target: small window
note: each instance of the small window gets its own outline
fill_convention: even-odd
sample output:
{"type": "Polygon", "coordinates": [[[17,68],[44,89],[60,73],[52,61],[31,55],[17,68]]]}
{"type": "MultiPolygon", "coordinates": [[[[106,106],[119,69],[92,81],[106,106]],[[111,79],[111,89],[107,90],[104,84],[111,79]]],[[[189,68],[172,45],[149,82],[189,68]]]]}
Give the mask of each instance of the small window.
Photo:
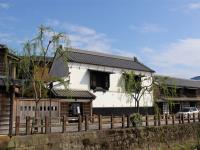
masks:
{"type": "Polygon", "coordinates": [[[32,110],[35,111],[35,106],[34,107],[33,105],[32,110]]]}
{"type": "Polygon", "coordinates": [[[28,110],[31,111],[31,106],[30,107],[29,105],[28,110]]]}
{"type": "Polygon", "coordinates": [[[46,106],[44,106],[44,111],[46,111],[46,106]]]}
{"type": "Polygon", "coordinates": [[[57,111],[57,106],[55,106],[55,111],[57,111]]]}
{"type": "Polygon", "coordinates": [[[52,105],[51,108],[52,112],[54,110],[52,105]]]}
{"type": "Polygon", "coordinates": [[[40,106],[40,111],[42,111],[42,106],[40,106]]]}
{"type": "Polygon", "coordinates": [[[23,111],[23,106],[20,106],[20,111],[23,111]]]}
{"type": "Polygon", "coordinates": [[[48,106],[48,111],[50,111],[50,106],[48,106]]]}
{"type": "Polygon", "coordinates": [[[27,111],[27,106],[24,106],[24,111],[27,111]]]}
{"type": "Polygon", "coordinates": [[[104,91],[109,90],[110,82],[109,73],[105,72],[95,71],[90,71],[90,88],[94,90],[95,91],[104,91]]]}

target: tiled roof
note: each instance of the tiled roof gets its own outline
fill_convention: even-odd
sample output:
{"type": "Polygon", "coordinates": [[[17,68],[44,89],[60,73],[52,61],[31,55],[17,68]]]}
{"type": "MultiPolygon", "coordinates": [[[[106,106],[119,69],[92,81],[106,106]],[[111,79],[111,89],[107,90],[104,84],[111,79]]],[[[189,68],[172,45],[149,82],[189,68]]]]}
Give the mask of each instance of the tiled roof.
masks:
{"type": "Polygon", "coordinates": [[[164,83],[165,81],[167,85],[172,86],[181,87],[196,88],[200,88],[200,81],[196,80],[186,79],[171,77],[157,76],[155,77],[160,78],[164,83]]]}
{"type": "Polygon", "coordinates": [[[53,62],[50,69],[49,74],[51,77],[64,77],[68,75],[69,71],[69,69],[67,65],[64,61],[62,57],[59,57],[57,54],[54,58],[53,62]]]}
{"type": "MultiPolygon", "coordinates": [[[[124,69],[141,71],[150,72],[154,72],[154,71],[140,62],[135,58],[131,58],[114,55],[96,52],[88,51],[77,49],[70,48],[68,54],[68,62],[72,62],[86,64],[96,65],[110,67],[119,68],[124,69]]],[[[68,72],[67,66],[68,65],[64,63],[61,57],[57,56],[55,56],[52,67],[51,66],[50,75],[52,76],[56,76],[54,75],[61,77],[66,76],[68,72]]]]}
{"type": "Polygon", "coordinates": [[[79,63],[92,64],[96,65],[112,67],[126,69],[144,71],[151,72],[155,72],[154,71],[140,62],[135,58],[131,58],[120,56],[108,54],[96,52],[88,51],[77,49],[70,49],[69,52],[69,62],[75,62],[79,63]]]}
{"type": "Polygon", "coordinates": [[[93,94],[88,91],[84,90],[65,90],[57,89],[53,89],[52,92],[53,93],[55,97],[60,98],[65,98],[80,99],[91,99],[91,100],[96,98],[94,94],[93,94]]]}
{"type": "Polygon", "coordinates": [[[200,80],[200,76],[196,76],[190,79],[196,80],[200,80]]]}
{"type": "Polygon", "coordinates": [[[174,101],[200,101],[200,97],[196,97],[192,98],[188,97],[179,97],[175,98],[162,98],[156,101],[159,102],[165,102],[169,100],[174,101]]]}

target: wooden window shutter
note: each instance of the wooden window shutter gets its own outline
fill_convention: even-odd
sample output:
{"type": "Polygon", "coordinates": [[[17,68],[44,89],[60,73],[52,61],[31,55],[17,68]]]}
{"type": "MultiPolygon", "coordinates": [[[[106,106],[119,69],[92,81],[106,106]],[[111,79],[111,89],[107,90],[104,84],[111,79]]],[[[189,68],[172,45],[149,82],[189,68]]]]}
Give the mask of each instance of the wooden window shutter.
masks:
{"type": "Polygon", "coordinates": [[[91,89],[95,89],[96,87],[96,77],[94,72],[90,72],[90,87],[91,89]]]}
{"type": "Polygon", "coordinates": [[[108,90],[110,86],[110,75],[109,74],[105,74],[105,89],[108,90]]]}

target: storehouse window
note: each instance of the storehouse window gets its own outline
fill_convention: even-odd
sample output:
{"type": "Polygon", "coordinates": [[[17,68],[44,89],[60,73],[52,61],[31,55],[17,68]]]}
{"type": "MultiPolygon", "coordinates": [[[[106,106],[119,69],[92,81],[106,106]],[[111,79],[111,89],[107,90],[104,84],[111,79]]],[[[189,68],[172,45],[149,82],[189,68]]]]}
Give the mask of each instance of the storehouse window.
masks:
{"type": "Polygon", "coordinates": [[[105,91],[109,90],[110,84],[110,80],[109,82],[110,78],[109,73],[105,72],[95,71],[90,71],[90,89],[94,90],[95,91],[101,91],[105,92],[105,91]]]}

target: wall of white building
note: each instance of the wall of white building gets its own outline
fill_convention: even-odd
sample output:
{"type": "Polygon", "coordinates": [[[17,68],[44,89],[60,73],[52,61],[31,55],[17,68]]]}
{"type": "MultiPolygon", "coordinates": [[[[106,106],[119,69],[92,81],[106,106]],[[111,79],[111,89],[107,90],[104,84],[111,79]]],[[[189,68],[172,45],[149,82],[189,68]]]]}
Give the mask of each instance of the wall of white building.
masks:
{"type": "MultiPolygon", "coordinates": [[[[83,90],[88,90],[96,96],[96,98],[93,102],[93,107],[133,107],[135,106],[135,102],[130,100],[130,98],[120,91],[119,80],[123,71],[127,71],[129,70],[124,70],[117,68],[106,67],[94,65],[85,64],[73,63],[69,63],[69,73],[70,71],[69,80],[70,80],[69,87],[70,89],[83,90]],[[104,92],[93,92],[93,90],[90,90],[90,74],[89,70],[93,70],[100,71],[110,72],[110,86],[109,90],[103,93],[104,92]]],[[[147,93],[141,98],[140,103],[141,107],[145,106],[152,107],[153,105],[153,93],[147,93]]],[[[135,71],[136,74],[141,74],[147,77],[151,77],[151,73],[149,72],[135,71]]],[[[147,80],[142,84],[147,84],[151,82],[152,81],[147,80]]],[[[63,88],[65,87],[59,86],[55,87],[58,88],[63,88]]]]}

